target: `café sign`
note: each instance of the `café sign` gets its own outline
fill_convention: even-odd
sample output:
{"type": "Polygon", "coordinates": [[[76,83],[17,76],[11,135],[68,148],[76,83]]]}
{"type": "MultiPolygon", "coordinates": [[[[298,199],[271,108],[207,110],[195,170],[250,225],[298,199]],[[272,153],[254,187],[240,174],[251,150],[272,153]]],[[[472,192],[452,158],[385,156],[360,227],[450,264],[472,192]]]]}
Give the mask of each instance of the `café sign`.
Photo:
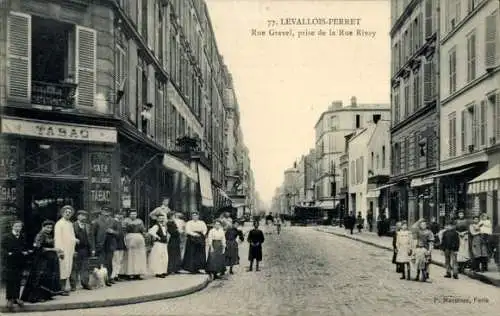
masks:
{"type": "Polygon", "coordinates": [[[105,143],[117,143],[117,132],[115,128],[90,126],[73,124],[58,124],[48,121],[34,120],[30,120],[8,117],[2,117],[1,126],[1,132],[7,134],[12,134],[25,136],[74,141],[100,142],[105,143]]]}

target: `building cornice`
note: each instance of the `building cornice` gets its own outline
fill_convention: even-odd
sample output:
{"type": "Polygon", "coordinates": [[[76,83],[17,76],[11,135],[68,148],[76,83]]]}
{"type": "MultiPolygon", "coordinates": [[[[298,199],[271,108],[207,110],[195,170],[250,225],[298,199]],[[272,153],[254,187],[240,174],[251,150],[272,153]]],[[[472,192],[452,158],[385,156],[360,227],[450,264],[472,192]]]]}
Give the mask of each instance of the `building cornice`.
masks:
{"type": "Polygon", "coordinates": [[[419,109],[403,120],[394,125],[390,128],[390,133],[393,134],[398,132],[405,127],[428,114],[434,111],[435,112],[437,107],[436,104],[436,100],[429,102],[423,107],[419,109]]]}

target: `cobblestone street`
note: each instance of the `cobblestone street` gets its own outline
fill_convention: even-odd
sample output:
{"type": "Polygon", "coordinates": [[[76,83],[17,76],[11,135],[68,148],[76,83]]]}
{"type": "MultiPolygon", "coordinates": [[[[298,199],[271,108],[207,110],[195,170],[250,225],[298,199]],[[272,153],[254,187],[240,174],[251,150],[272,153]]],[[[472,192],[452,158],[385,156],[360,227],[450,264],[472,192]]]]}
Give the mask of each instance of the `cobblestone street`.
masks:
{"type": "MultiPolygon", "coordinates": [[[[267,240],[264,246],[264,260],[261,272],[245,272],[247,252],[246,244],[240,247],[243,266],[238,267],[235,275],[229,276],[227,280],[214,281],[203,291],[180,298],[118,307],[69,311],[49,312],[53,316],[73,314],[86,315],[284,315],[466,315],[497,315],[500,308],[500,289],[463,277],[459,280],[443,279],[444,269],[435,266],[431,267],[431,283],[401,281],[390,263],[391,256],[390,252],[344,238],[334,236],[303,227],[284,227],[281,235],[266,235],[267,240]],[[483,299],[490,302],[444,303],[440,300],[446,295],[461,299],[483,299]]],[[[46,315],[41,313],[26,313],[25,315],[46,315]]]]}

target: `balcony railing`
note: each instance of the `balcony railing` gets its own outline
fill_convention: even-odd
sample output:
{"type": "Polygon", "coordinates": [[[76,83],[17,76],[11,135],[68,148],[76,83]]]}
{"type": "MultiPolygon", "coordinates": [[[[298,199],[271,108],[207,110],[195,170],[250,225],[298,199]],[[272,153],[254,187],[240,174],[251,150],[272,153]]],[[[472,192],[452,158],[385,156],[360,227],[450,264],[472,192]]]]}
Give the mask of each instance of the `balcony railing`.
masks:
{"type": "Polygon", "coordinates": [[[71,83],[53,83],[36,81],[32,81],[32,92],[31,96],[33,104],[62,108],[71,109],[75,107],[75,96],[77,84],[71,83]]]}

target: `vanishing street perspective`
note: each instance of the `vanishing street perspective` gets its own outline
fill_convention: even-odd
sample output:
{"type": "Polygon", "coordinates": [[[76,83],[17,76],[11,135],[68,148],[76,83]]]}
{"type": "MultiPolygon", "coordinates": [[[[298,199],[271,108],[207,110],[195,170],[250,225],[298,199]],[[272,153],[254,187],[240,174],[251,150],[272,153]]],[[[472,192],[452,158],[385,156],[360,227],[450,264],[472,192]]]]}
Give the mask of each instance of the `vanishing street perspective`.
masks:
{"type": "Polygon", "coordinates": [[[0,0],[0,312],[24,315],[393,315],[500,315],[500,0],[284,0],[0,0]]]}

